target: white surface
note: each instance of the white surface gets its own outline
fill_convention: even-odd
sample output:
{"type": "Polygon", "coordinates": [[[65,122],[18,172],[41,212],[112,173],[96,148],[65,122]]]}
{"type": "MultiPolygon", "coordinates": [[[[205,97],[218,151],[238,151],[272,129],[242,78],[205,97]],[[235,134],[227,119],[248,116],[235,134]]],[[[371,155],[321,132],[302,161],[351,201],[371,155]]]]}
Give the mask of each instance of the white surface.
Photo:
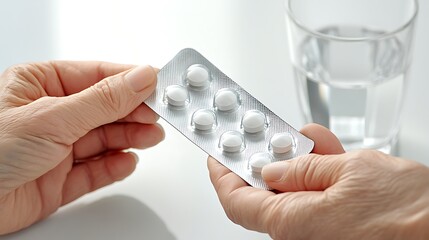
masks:
{"type": "MultiPolygon", "coordinates": [[[[227,74],[297,129],[302,126],[288,54],[285,26],[281,0],[208,0],[204,1],[192,0],[171,1],[167,0],[117,1],[15,0],[0,2],[0,68],[3,69],[15,63],[53,59],[100,60],[150,65],[161,67],[181,49],[187,47],[195,48],[227,74]]],[[[21,232],[0,239],[9,239],[179,239],[270,239],[267,235],[245,230],[229,221],[221,208],[209,179],[206,164],[206,154],[188,141],[172,128],[163,123],[166,129],[166,140],[155,148],[138,152],[141,159],[137,170],[130,178],[89,195],[63,208],[49,218],[21,232]]],[[[428,143],[427,139],[429,116],[427,108],[429,83],[427,79],[429,31],[429,2],[420,0],[421,8],[417,29],[414,59],[407,100],[404,108],[402,130],[400,137],[400,155],[429,164],[428,143]]]]}

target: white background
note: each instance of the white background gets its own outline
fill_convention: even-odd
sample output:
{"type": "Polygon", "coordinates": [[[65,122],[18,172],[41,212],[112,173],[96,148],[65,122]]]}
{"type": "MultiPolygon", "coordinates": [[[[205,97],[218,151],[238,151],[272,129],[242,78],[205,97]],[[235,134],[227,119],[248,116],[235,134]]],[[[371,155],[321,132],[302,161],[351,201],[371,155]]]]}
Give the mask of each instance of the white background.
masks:
{"type": "MultiPolygon", "coordinates": [[[[181,49],[187,47],[195,48],[223,71],[292,125],[299,129],[303,124],[299,111],[288,53],[282,0],[190,0],[94,1],[15,0],[0,2],[0,71],[16,63],[57,59],[88,60],[99,60],[138,64],[150,64],[160,68],[181,49]]],[[[140,158],[138,169],[130,178],[86,196],[60,210],[49,218],[21,232],[0,238],[5,239],[206,239],[270,239],[267,235],[246,230],[228,220],[221,207],[209,179],[206,164],[207,155],[162,121],[166,131],[166,140],[153,149],[138,151],[140,158]]],[[[429,39],[427,24],[429,20],[429,5],[427,1],[420,1],[420,14],[417,27],[415,51],[407,97],[404,108],[402,130],[400,135],[399,156],[429,164],[428,142],[427,137],[429,131],[428,94],[429,84],[427,79],[429,39]]]]}

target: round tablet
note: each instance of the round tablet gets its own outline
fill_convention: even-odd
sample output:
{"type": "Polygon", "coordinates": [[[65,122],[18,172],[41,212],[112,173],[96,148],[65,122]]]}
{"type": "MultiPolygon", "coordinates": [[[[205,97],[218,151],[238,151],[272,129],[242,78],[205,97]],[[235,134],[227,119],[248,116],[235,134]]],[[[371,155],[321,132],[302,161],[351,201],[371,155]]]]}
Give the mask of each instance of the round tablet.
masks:
{"type": "Polygon", "coordinates": [[[188,69],[186,75],[186,80],[190,86],[200,88],[200,87],[204,87],[208,85],[210,81],[209,72],[206,68],[201,65],[194,65],[189,68],[188,69]]]}
{"type": "Polygon", "coordinates": [[[221,137],[220,142],[220,146],[224,152],[233,153],[239,152],[243,149],[244,145],[244,139],[242,135],[238,132],[232,131],[224,133],[221,137]]]}
{"type": "Polygon", "coordinates": [[[266,123],[266,118],[264,114],[262,112],[254,110],[253,110],[246,112],[242,119],[242,126],[245,132],[250,133],[257,133],[263,131],[265,127],[266,123]]]}
{"type": "Polygon", "coordinates": [[[270,142],[270,146],[273,152],[279,154],[281,154],[289,152],[292,148],[293,144],[293,140],[290,134],[288,133],[277,133],[271,138],[270,142]]]}
{"type": "Polygon", "coordinates": [[[198,110],[193,114],[192,119],[193,126],[198,130],[205,131],[213,129],[213,128],[216,123],[216,116],[213,111],[207,110],[198,110]]]}
{"type": "Polygon", "coordinates": [[[220,90],[215,96],[214,103],[215,107],[220,111],[229,111],[233,110],[238,107],[239,103],[239,98],[237,93],[233,90],[220,90]]]}
{"type": "Polygon", "coordinates": [[[270,164],[272,161],[270,154],[266,153],[256,153],[252,155],[249,160],[249,165],[253,173],[261,173],[262,169],[265,165],[270,164]]]}
{"type": "Polygon", "coordinates": [[[186,105],[189,101],[189,96],[188,92],[184,87],[177,85],[174,85],[167,87],[165,91],[165,97],[168,104],[174,106],[178,107],[182,107],[186,105]]]}

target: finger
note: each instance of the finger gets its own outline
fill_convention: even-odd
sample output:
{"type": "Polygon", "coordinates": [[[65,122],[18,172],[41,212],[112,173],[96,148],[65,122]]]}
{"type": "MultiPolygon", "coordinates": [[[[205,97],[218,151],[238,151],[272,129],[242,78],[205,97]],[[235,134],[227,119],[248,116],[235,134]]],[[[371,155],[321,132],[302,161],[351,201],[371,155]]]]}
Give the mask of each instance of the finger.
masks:
{"type": "Polygon", "coordinates": [[[88,193],[112,183],[123,179],[132,173],[136,167],[137,159],[137,155],[130,153],[118,152],[113,154],[109,154],[97,160],[84,162],[74,166],[67,176],[63,189],[63,194],[62,206],[88,193]]]}
{"type": "Polygon", "coordinates": [[[270,205],[271,198],[276,195],[272,192],[251,187],[243,180],[225,167],[216,160],[209,156],[208,161],[208,166],[211,181],[218,195],[220,201],[228,217],[235,223],[239,224],[248,229],[263,232],[267,232],[267,226],[266,222],[269,217],[267,209],[270,205]]]}
{"type": "Polygon", "coordinates": [[[308,124],[302,128],[300,132],[306,136],[314,141],[315,145],[313,149],[313,153],[322,154],[322,155],[329,154],[340,154],[345,152],[340,142],[336,136],[328,129],[320,125],[316,124],[308,124]]]}
{"type": "Polygon", "coordinates": [[[124,118],[120,119],[119,122],[134,122],[146,124],[152,124],[156,123],[159,119],[159,115],[157,114],[145,104],[141,104],[141,105],[137,107],[134,111],[129,114],[124,118]]]}
{"type": "Polygon", "coordinates": [[[214,186],[216,191],[218,191],[221,187],[224,189],[237,189],[237,188],[249,186],[245,181],[236,175],[227,168],[225,167],[212,157],[209,157],[207,162],[209,171],[210,178],[214,186]],[[225,179],[229,180],[230,181],[225,181],[225,179]],[[222,185],[224,184],[225,186],[222,185]]]}
{"type": "Polygon", "coordinates": [[[164,139],[164,132],[162,126],[158,124],[152,124],[150,125],[134,123],[115,123],[102,126],[91,131],[75,143],[73,155],[75,159],[82,159],[92,157],[111,150],[120,150],[132,148],[144,149],[155,145],[164,139]]]}
{"type": "Polygon", "coordinates": [[[214,159],[210,157],[208,159],[208,166],[211,180],[217,192],[220,201],[227,215],[233,222],[251,230],[269,233],[275,239],[284,238],[287,234],[275,235],[279,233],[286,233],[292,236],[292,232],[296,232],[296,227],[300,227],[309,222],[309,220],[314,219],[314,213],[317,213],[320,204],[323,200],[323,194],[316,192],[310,192],[290,193],[276,194],[272,192],[259,189],[248,186],[243,180],[226,168],[214,159]]]}
{"type": "MultiPolygon", "coordinates": [[[[95,61],[53,61],[49,62],[54,71],[46,71],[46,74],[50,74],[46,77],[46,81],[53,79],[59,79],[58,83],[64,91],[64,95],[70,95],[81,91],[89,87],[106,78],[131,69],[135,67],[135,65],[123,64],[95,61]]],[[[54,83],[50,81],[46,83],[46,88],[50,87],[49,85],[54,83]]]]}
{"type": "Polygon", "coordinates": [[[106,78],[91,87],[71,96],[54,99],[50,98],[39,100],[43,104],[51,103],[49,109],[37,114],[43,114],[37,119],[46,119],[52,122],[44,122],[53,126],[61,126],[61,128],[55,128],[52,134],[54,136],[53,141],[68,144],[72,144],[91,130],[103,125],[113,122],[125,117],[133,111],[152,93],[155,88],[156,82],[156,74],[152,67],[148,66],[135,67],[131,72],[122,72],[114,76],[106,78]]]}
{"type": "Polygon", "coordinates": [[[342,159],[343,155],[322,155],[310,154],[287,161],[276,162],[265,166],[262,170],[262,176],[267,184],[272,188],[284,192],[309,191],[323,191],[336,183],[341,175],[344,164],[342,159]]]}

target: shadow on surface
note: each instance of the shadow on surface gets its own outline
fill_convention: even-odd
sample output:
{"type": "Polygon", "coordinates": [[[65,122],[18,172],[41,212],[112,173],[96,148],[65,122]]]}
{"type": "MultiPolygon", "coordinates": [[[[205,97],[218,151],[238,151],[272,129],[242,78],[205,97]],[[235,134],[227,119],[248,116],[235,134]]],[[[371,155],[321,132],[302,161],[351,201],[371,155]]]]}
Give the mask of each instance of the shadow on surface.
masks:
{"type": "Polygon", "coordinates": [[[29,228],[17,233],[6,236],[0,239],[18,239],[23,240],[30,239],[34,240],[39,239],[61,239],[65,240],[72,239],[103,239],[107,240],[120,239],[151,239],[174,240],[176,238],[169,230],[161,218],[151,209],[138,200],[128,196],[119,195],[101,199],[93,203],[76,205],[59,212],[47,219],[29,228]]]}

